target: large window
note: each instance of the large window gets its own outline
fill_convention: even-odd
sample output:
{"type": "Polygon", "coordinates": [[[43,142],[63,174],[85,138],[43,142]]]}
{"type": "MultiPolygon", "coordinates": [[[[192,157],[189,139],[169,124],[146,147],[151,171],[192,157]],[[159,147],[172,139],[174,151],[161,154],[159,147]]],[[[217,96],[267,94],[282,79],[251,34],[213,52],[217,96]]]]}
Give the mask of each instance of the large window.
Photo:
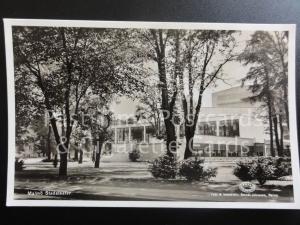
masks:
{"type": "Polygon", "coordinates": [[[239,136],[239,120],[226,120],[224,121],[220,121],[219,124],[219,136],[232,137],[239,136]]]}
{"type": "Polygon", "coordinates": [[[197,155],[196,154],[201,157],[209,157],[209,144],[203,143],[196,144],[195,142],[194,147],[193,151],[194,149],[193,155],[197,155]]]}
{"type": "Polygon", "coordinates": [[[199,134],[202,135],[209,135],[216,136],[216,122],[214,121],[212,122],[201,122],[198,127],[199,129],[199,134]]]}
{"type": "Polygon", "coordinates": [[[228,145],[228,157],[240,157],[241,155],[241,146],[239,145],[228,145]]]}
{"type": "Polygon", "coordinates": [[[129,140],[129,129],[127,128],[117,128],[117,142],[120,143],[128,142],[129,140]]]}
{"type": "Polygon", "coordinates": [[[211,156],[214,157],[225,157],[226,155],[226,145],[224,144],[219,144],[221,145],[216,144],[212,144],[211,147],[211,156]]]}

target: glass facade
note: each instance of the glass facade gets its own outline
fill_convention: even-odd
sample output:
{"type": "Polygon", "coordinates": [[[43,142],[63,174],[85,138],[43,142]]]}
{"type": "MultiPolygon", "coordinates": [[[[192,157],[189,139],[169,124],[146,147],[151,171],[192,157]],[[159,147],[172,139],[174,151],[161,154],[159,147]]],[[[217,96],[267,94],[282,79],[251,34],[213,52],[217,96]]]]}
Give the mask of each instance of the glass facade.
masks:
{"type": "Polygon", "coordinates": [[[151,126],[134,126],[136,127],[131,126],[133,127],[128,127],[116,128],[116,140],[113,140],[117,143],[127,143],[132,141],[136,143],[139,143],[144,142],[149,143],[152,137],[153,138],[155,136],[156,130],[151,126]]]}
{"type": "Polygon", "coordinates": [[[239,120],[224,120],[219,122],[219,136],[230,137],[240,136],[239,135],[239,120]]]}
{"type": "Polygon", "coordinates": [[[200,122],[198,126],[198,130],[197,134],[200,135],[220,136],[227,137],[232,137],[239,136],[239,120],[237,119],[235,120],[227,120],[219,121],[218,125],[219,133],[217,133],[217,122],[215,121],[204,122],[200,122]]]}
{"type": "Polygon", "coordinates": [[[219,144],[221,145],[216,144],[212,144],[211,147],[211,156],[214,157],[226,157],[226,145],[224,144],[219,144]]]}
{"type": "Polygon", "coordinates": [[[228,157],[240,157],[241,155],[241,146],[239,145],[228,145],[228,157]]]}
{"type": "Polygon", "coordinates": [[[210,156],[209,151],[209,144],[203,143],[199,143],[201,144],[194,144],[194,153],[193,155],[197,154],[196,153],[201,157],[208,157],[210,156]]]}
{"type": "MultiPolygon", "coordinates": [[[[264,155],[264,153],[261,149],[261,145],[258,151],[258,146],[243,146],[236,144],[226,144],[226,139],[220,139],[221,143],[217,143],[217,141],[210,143],[200,143],[194,142],[194,153],[202,157],[238,157],[249,156],[264,155]]],[[[210,121],[208,122],[200,122],[197,127],[196,131],[196,135],[210,136],[231,137],[236,137],[240,135],[239,124],[238,118],[233,120],[210,121]]],[[[128,127],[116,128],[115,138],[117,138],[116,143],[127,143],[132,141],[138,143],[144,142],[148,143],[152,143],[152,138],[155,137],[155,129],[149,125],[143,126],[126,126],[128,127]]],[[[179,130],[176,131],[180,138],[184,138],[184,125],[182,124],[178,126],[179,130]]],[[[162,129],[164,126],[162,123],[162,129]]]]}
{"type": "Polygon", "coordinates": [[[199,134],[202,135],[207,135],[216,136],[217,134],[216,127],[217,129],[216,122],[214,121],[210,122],[200,122],[199,126],[198,124],[199,134]]]}

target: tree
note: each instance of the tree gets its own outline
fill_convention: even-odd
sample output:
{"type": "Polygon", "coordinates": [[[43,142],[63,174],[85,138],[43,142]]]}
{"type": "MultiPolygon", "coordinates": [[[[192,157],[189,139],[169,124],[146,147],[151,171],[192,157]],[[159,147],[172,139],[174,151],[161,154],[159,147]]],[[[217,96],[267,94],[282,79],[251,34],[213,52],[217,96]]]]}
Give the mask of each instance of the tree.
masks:
{"type": "Polygon", "coordinates": [[[81,110],[85,115],[82,121],[79,120],[80,127],[85,130],[89,130],[93,141],[96,146],[95,159],[95,163],[94,167],[99,169],[100,163],[101,151],[103,146],[107,141],[111,141],[113,133],[111,129],[110,131],[110,126],[112,122],[112,112],[109,111],[108,104],[110,99],[108,97],[102,98],[96,95],[91,94],[88,99],[86,97],[85,107],[83,106],[81,110]]]}
{"type": "Polygon", "coordinates": [[[67,153],[69,148],[71,135],[75,119],[78,115],[79,108],[85,97],[88,89],[92,86],[95,87],[100,86],[108,89],[112,88],[117,92],[126,92],[139,82],[135,77],[135,68],[130,67],[131,64],[123,57],[124,53],[123,49],[127,47],[126,36],[126,32],[121,30],[105,29],[77,28],[29,27],[13,27],[13,39],[16,71],[20,72],[32,84],[33,90],[37,92],[42,103],[41,104],[47,111],[52,129],[60,156],[59,176],[67,176],[67,153]],[[57,124],[57,116],[62,110],[64,117],[61,126],[64,132],[59,132],[59,124],[57,124]]]}
{"type": "Polygon", "coordinates": [[[43,119],[44,111],[44,107],[40,107],[41,99],[39,98],[39,94],[36,90],[32,88],[32,80],[28,79],[22,72],[22,71],[17,68],[15,70],[15,92],[16,114],[16,143],[21,145],[26,142],[26,138],[28,139],[32,134],[32,130],[35,135],[38,130],[37,128],[39,122],[41,126],[45,125],[43,119]],[[33,120],[37,120],[38,123],[32,123],[33,120]]]}
{"type": "Polygon", "coordinates": [[[261,40],[265,50],[266,50],[269,57],[268,58],[272,61],[273,71],[275,79],[275,87],[278,91],[277,95],[277,102],[283,110],[281,114],[287,125],[288,130],[289,128],[289,120],[288,97],[288,32],[279,32],[263,32],[260,34],[264,37],[261,40]]]}
{"type": "Polygon", "coordinates": [[[234,60],[236,55],[234,53],[236,45],[235,39],[233,35],[234,31],[213,31],[209,30],[205,31],[187,31],[183,33],[181,39],[177,41],[177,45],[181,45],[183,50],[182,53],[182,57],[180,65],[182,67],[179,74],[181,98],[184,116],[184,125],[186,144],[184,158],[186,159],[192,156],[193,150],[193,140],[202,104],[202,98],[205,90],[216,84],[216,81],[223,80],[223,74],[222,69],[227,63],[234,60]],[[198,96],[196,97],[196,92],[198,96]]]}
{"type": "Polygon", "coordinates": [[[156,137],[161,137],[161,116],[160,103],[161,101],[159,91],[156,86],[157,85],[148,85],[150,86],[146,86],[146,90],[142,93],[139,93],[140,96],[139,99],[140,104],[138,105],[136,109],[135,116],[137,121],[144,120],[148,121],[151,124],[155,131],[156,137]]]}
{"type": "Polygon", "coordinates": [[[173,157],[177,150],[175,126],[173,122],[174,112],[178,91],[178,72],[176,64],[178,63],[177,57],[179,52],[177,50],[177,55],[173,55],[173,46],[172,39],[176,38],[179,34],[174,30],[151,29],[142,31],[141,30],[140,39],[144,48],[142,51],[146,51],[146,57],[152,60],[156,63],[158,74],[160,94],[161,96],[161,108],[163,116],[166,132],[166,138],[167,156],[173,157]]]}
{"type": "Polygon", "coordinates": [[[247,88],[254,94],[249,100],[262,102],[262,108],[266,108],[269,127],[270,141],[270,148],[272,156],[276,155],[273,142],[275,137],[276,148],[280,156],[283,155],[283,135],[284,131],[283,126],[283,121],[286,121],[288,127],[289,122],[288,101],[287,91],[288,91],[287,57],[288,47],[287,49],[288,35],[286,32],[271,32],[257,31],[252,36],[243,52],[238,58],[246,65],[252,65],[247,75],[243,80],[243,83],[250,83],[247,88]],[[284,113],[282,112],[282,108],[284,109],[284,113]]]}
{"type": "Polygon", "coordinates": [[[273,145],[274,143],[274,127],[273,123],[274,107],[274,98],[273,100],[274,95],[271,88],[273,85],[274,81],[270,76],[270,68],[266,66],[262,65],[260,66],[252,67],[247,74],[247,75],[242,81],[242,86],[244,86],[245,82],[249,80],[254,80],[253,84],[248,85],[248,89],[252,92],[253,96],[249,97],[250,101],[258,101],[262,102],[262,103],[261,107],[266,109],[268,115],[267,115],[269,126],[270,143],[270,147],[271,155],[274,156],[276,155],[275,150],[273,145]]]}

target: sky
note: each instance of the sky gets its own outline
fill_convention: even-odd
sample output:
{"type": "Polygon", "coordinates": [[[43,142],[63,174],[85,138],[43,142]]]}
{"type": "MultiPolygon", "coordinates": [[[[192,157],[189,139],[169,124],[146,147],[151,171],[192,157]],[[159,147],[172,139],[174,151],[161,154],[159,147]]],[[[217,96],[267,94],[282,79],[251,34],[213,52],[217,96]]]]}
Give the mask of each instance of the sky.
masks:
{"type": "MultiPolygon", "coordinates": [[[[217,86],[209,89],[205,90],[202,101],[203,101],[202,106],[205,107],[212,107],[212,102],[211,93],[227,89],[241,85],[241,79],[247,74],[249,67],[243,65],[239,62],[233,61],[234,62],[229,62],[225,65],[223,69],[224,77],[226,79],[226,83],[222,82],[223,81],[218,81],[217,86]]],[[[139,103],[137,100],[134,101],[124,96],[118,98],[115,102],[112,103],[110,109],[114,112],[118,114],[123,114],[134,115],[136,108],[139,103]]],[[[249,40],[251,35],[254,31],[242,31],[235,35],[238,45],[235,50],[239,52],[246,47],[246,41],[249,40]]],[[[196,90],[194,95],[197,96],[196,90]]]]}

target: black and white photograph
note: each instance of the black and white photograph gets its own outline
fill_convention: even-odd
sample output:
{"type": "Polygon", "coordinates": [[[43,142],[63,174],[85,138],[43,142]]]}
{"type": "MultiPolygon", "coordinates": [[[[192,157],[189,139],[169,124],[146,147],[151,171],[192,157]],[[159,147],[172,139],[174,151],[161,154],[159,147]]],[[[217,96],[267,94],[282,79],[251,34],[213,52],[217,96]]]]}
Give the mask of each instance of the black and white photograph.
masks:
{"type": "Polygon", "coordinates": [[[295,96],[295,25],[203,23],[87,21],[64,20],[4,19],[6,51],[9,131],[8,141],[7,206],[84,206],[115,207],[270,208],[300,208],[300,195],[295,96]]]}

